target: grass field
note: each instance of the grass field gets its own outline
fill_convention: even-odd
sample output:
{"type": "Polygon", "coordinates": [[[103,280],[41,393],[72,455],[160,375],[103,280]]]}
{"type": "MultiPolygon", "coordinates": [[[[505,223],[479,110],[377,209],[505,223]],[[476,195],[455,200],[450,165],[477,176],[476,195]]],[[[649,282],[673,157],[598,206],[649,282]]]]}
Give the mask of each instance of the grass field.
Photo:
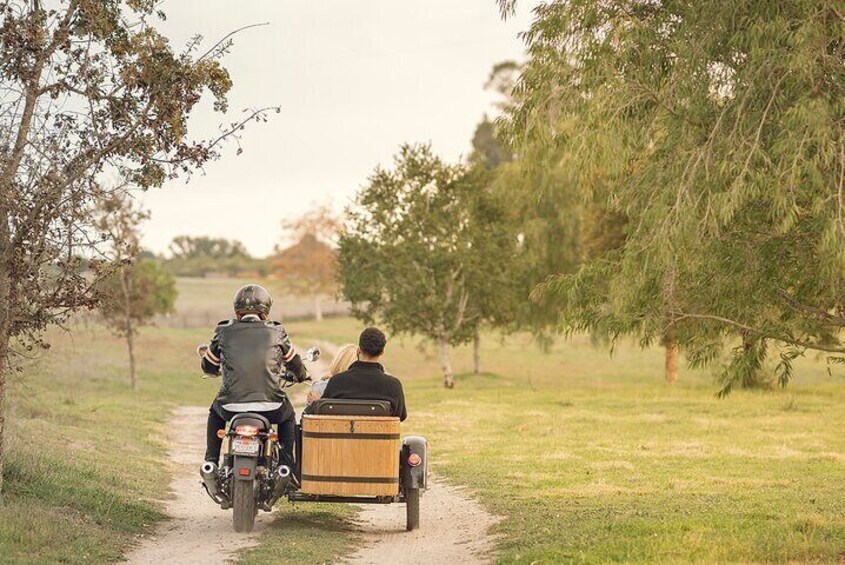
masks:
{"type": "MultiPolygon", "coordinates": [[[[456,483],[468,485],[485,505],[504,519],[496,528],[501,563],[619,562],[640,563],[736,562],[740,563],[839,562],[845,550],[845,434],[845,385],[841,375],[827,376],[823,364],[810,359],[797,365],[795,382],[786,391],[740,392],[719,401],[709,372],[682,372],[680,382],[669,388],[662,383],[662,353],[623,345],[612,358],[583,338],[558,343],[544,354],[526,338],[484,337],[482,375],[459,374],[456,390],[443,390],[432,348],[419,348],[415,340],[392,339],[384,364],[405,382],[410,414],[402,432],[425,434],[430,440],[434,472],[456,483]]],[[[208,404],[217,383],[197,379],[193,346],[209,337],[210,330],[146,329],[140,339],[142,390],[129,391],[122,343],[100,329],[53,335],[54,350],[29,368],[13,386],[7,489],[0,511],[0,561],[13,563],[96,562],[116,560],[138,533],[148,532],[161,515],[158,501],[167,496],[167,470],[159,464],[168,411],[177,404],[208,404]]],[[[348,507],[279,504],[276,524],[264,533],[262,546],[241,555],[245,563],[268,563],[271,555],[290,563],[320,563],[349,546],[348,507]]],[[[361,325],[346,318],[322,323],[297,322],[287,325],[300,348],[315,340],[354,341],[361,325]]],[[[469,350],[455,352],[456,371],[470,368],[469,350]]]]}
{"type": "MultiPolygon", "coordinates": [[[[306,318],[314,316],[315,302],[311,297],[293,296],[286,292],[278,280],[257,280],[230,278],[201,278],[177,277],[176,282],[178,294],[175,306],[176,313],[167,318],[163,318],[159,320],[161,326],[188,328],[199,328],[212,326],[221,320],[231,318],[232,300],[235,290],[243,285],[256,282],[265,286],[274,298],[274,313],[283,320],[306,318]]],[[[320,303],[325,316],[345,315],[347,308],[333,299],[325,298],[320,303]]]]}
{"type": "MultiPolygon", "coordinates": [[[[822,363],[810,359],[797,364],[795,381],[786,391],[737,392],[722,401],[713,397],[717,388],[709,371],[683,372],[679,383],[669,388],[662,383],[662,352],[657,350],[643,352],[632,346],[620,347],[613,358],[583,337],[556,344],[548,354],[541,353],[527,338],[485,339],[482,362],[489,372],[479,375],[460,374],[455,391],[442,389],[432,348],[421,352],[414,341],[393,340],[384,364],[406,383],[410,417],[403,431],[423,433],[430,439],[434,471],[457,483],[469,485],[492,511],[505,518],[499,526],[499,560],[504,563],[620,562],[633,563],[738,562],[742,563],[839,562],[845,557],[845,423],[845,383],[841,374],[828,377],[822,363]]],[[[319,327],[312,324],[290,324],[293,335],[320,335],[335,341],[352,341],[360,325],[348,320],[332,320],[319,327]]],[[[456,371],[470,368],[470,352],[463,348],[456,353],[456,371]]]]}

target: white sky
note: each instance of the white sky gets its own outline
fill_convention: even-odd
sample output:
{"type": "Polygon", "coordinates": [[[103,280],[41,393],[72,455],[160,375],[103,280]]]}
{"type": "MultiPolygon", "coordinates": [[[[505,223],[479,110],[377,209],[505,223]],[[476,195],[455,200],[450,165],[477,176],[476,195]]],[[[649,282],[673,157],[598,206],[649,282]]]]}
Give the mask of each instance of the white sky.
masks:
{"type": "Polygon", "coordinates": [[[495,0],[284,0],[169,0],[161,6],[169,17],[161,27],[178,49],[195,33],[203,35],[208,46],[230,31],[252,23],[269,22],[268,26],[250,29],[235,36],[233,50],[224,60],[234,82],[228,115],[214,114],[208,106],[199,108],[191,123],[192,134],[211,138],[220,123],[234,122],[244,108],[280,105],[283,112],[271,115],[268,123],[248,126],[242,138],[243,155],[235,156],[235,145],[225,148],[221,160],[210,164],[187,184],[180,180],[142,196],[142,203],[152,211],[152,219],[145,224],[144,245],[156,252],[164,252],[175,235],[207,235],[241,240],[255,256],[267,255],[281,238],[280,218],[297,216],[317,203],[330,202],[338,211],[347,204],[377,164],[388,164],[402,142],[431,142],[435,151],[451,160],[468,154],[473,130],[485,112],[491,115],[494,96],[482,88],[494,63],[509,59],[522,60],[524,48],[516,34],[529,27],[531,2],[523,1],[516,16],[502,22],[495,0]]]}

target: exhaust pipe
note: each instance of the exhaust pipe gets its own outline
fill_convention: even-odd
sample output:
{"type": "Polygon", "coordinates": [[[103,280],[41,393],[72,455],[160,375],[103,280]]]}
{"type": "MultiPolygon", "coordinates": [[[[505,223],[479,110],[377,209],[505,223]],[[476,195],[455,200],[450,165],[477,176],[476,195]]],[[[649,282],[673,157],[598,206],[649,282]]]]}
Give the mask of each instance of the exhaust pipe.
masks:
{"type": "Polygon", "coordinates": [[[281,465],[275,472],[273,476],[274,482],[274,488],[273,497],[276,499],[280,498],[285,492],[292,479],[292,471],[290,467],[286,465],[281,465]]]}
{"type": "Polygon", "coordinates": [[[272,486],[272,495],[267,499],[260,503],[260,508],[268,512],[272,511],[272,507],[278,499],[285,495],[294,479],[291,468],[286,465],[280,465],[270,478],[272,486]]]}
{"type": "Polygon", "coordinates": [[[209,494],[213,499],[217,500],[219,494],[218,475],[218,467],[215,463],[208,461],[201,466],[201,475],[204,484],[209,494]]]}

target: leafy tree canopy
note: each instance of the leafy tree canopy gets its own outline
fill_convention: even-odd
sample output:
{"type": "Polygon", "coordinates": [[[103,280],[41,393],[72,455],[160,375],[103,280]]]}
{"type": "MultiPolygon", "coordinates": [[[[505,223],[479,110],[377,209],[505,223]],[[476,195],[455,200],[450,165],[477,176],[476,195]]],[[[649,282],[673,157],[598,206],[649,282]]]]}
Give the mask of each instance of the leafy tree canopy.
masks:
{"type": "Polygon", "coordinates": [[[104,298],[99,308],[110,327],[119,335],[124,336],[138,327],[148,324],[156,315],[173,313],[175,306],[175,301],[178,295],[174,277],[163,270],[157,261],[145,258],[125,267],[129,281],[128,287],[130,291],[128,298],[124,296],[119,273],[115,273],[100,283],[104,298]],[[131,323],[127,325],[127,312],[131,323]],[[130,303],[127,310],[126,300],[130,303]]]}
{"type": "Polygon", "coordinates": [[[202,236],[192,236],[182,235],[174,238],[169,248],[171,257],[162,261],[163,267],[170,273],[177,276],[184,276],[201,277],[211,273],[225,273],[232,276],[250,273],[266,274],[267,266],[264,260],[251,257],[247,249],[240,241],[202,236]]]}
{"type": "MultiPolygon", "coordinates": [[[[752,2],[666,2],[567,0],[546,3],[535,9],[536,19],[525,36],[529,52],[504,128],[529,178],[555,179],[539,186],[549,206],[566,205],[571,222],[582,222],[592,208],[615,217],[623,238],[588,255],[576,272],[556,277],[537,291],[535,297],[556,303],[568,330],[588,330],[612,337],[633,333],[647,343],[673,332],[694,362],[705,363],[718,354],[725,339],[743,336],[726,384],[764,358],[769,342],[787,344],[778,367],[781,380],[789,379],[791,359],[809,349],[838,354],[845,352],[839,331],[845,324],[845,74],[845,11],[840,1],[752,2]]],[[[506,13],[514,2],[499,2],[506,13]]]]}
{"type": "Polygon", "coordinates": [[[311,233],[306,233],[294,244],[278,252],[271,260],[272,267],[276,277],[283,281],[287,289],[296,294],[309,296],[334,293],[336,286],[336,251],[311,233]]]}
{"type": "Polygon", "coordinates": [[[440,343],[447,387],[452,385],[451,367],[448,360],[448,346],[467,342],[472,339],[479,324],[484,320],[511,321],[513,302],[506,298],[513,293],[509,266],[518,264],[520,253],[516,231],[511,229],[506,204],[488,191],[487,175],[482,169],[444,163],[425,145],[404,145],[396,157],[393,169],[376,168],[358,197],[357,203],[349,212],[349,221],[340,238],[338,266],[343,295],[349,300],[356,315],[368,321],[381,320],[395,333],[407,333],[425,336],[440,343]]]}

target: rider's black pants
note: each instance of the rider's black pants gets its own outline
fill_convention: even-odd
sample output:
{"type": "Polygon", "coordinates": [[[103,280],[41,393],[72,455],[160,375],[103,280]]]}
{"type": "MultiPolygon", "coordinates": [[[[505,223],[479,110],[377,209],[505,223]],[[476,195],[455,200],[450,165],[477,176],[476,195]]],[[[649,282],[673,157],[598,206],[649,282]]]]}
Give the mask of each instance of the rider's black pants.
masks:
{"type": "MultiPolygon", "coordinates": [[[[282,449],[284,459],[293,467],[294,460],[293,452],[295,439],[295,414],[286,401],[279,409],[265,412],[254,412],[267,418],[271,424],[278,424],[278,436],[282,449]]],[[[237,414],[224,409],[215,402],[210,408],[207,426],[207,448],[204,460],[219,463],[222,439],[217,436],[218,430],[225,428],[227,422],[237,414]]]]}

